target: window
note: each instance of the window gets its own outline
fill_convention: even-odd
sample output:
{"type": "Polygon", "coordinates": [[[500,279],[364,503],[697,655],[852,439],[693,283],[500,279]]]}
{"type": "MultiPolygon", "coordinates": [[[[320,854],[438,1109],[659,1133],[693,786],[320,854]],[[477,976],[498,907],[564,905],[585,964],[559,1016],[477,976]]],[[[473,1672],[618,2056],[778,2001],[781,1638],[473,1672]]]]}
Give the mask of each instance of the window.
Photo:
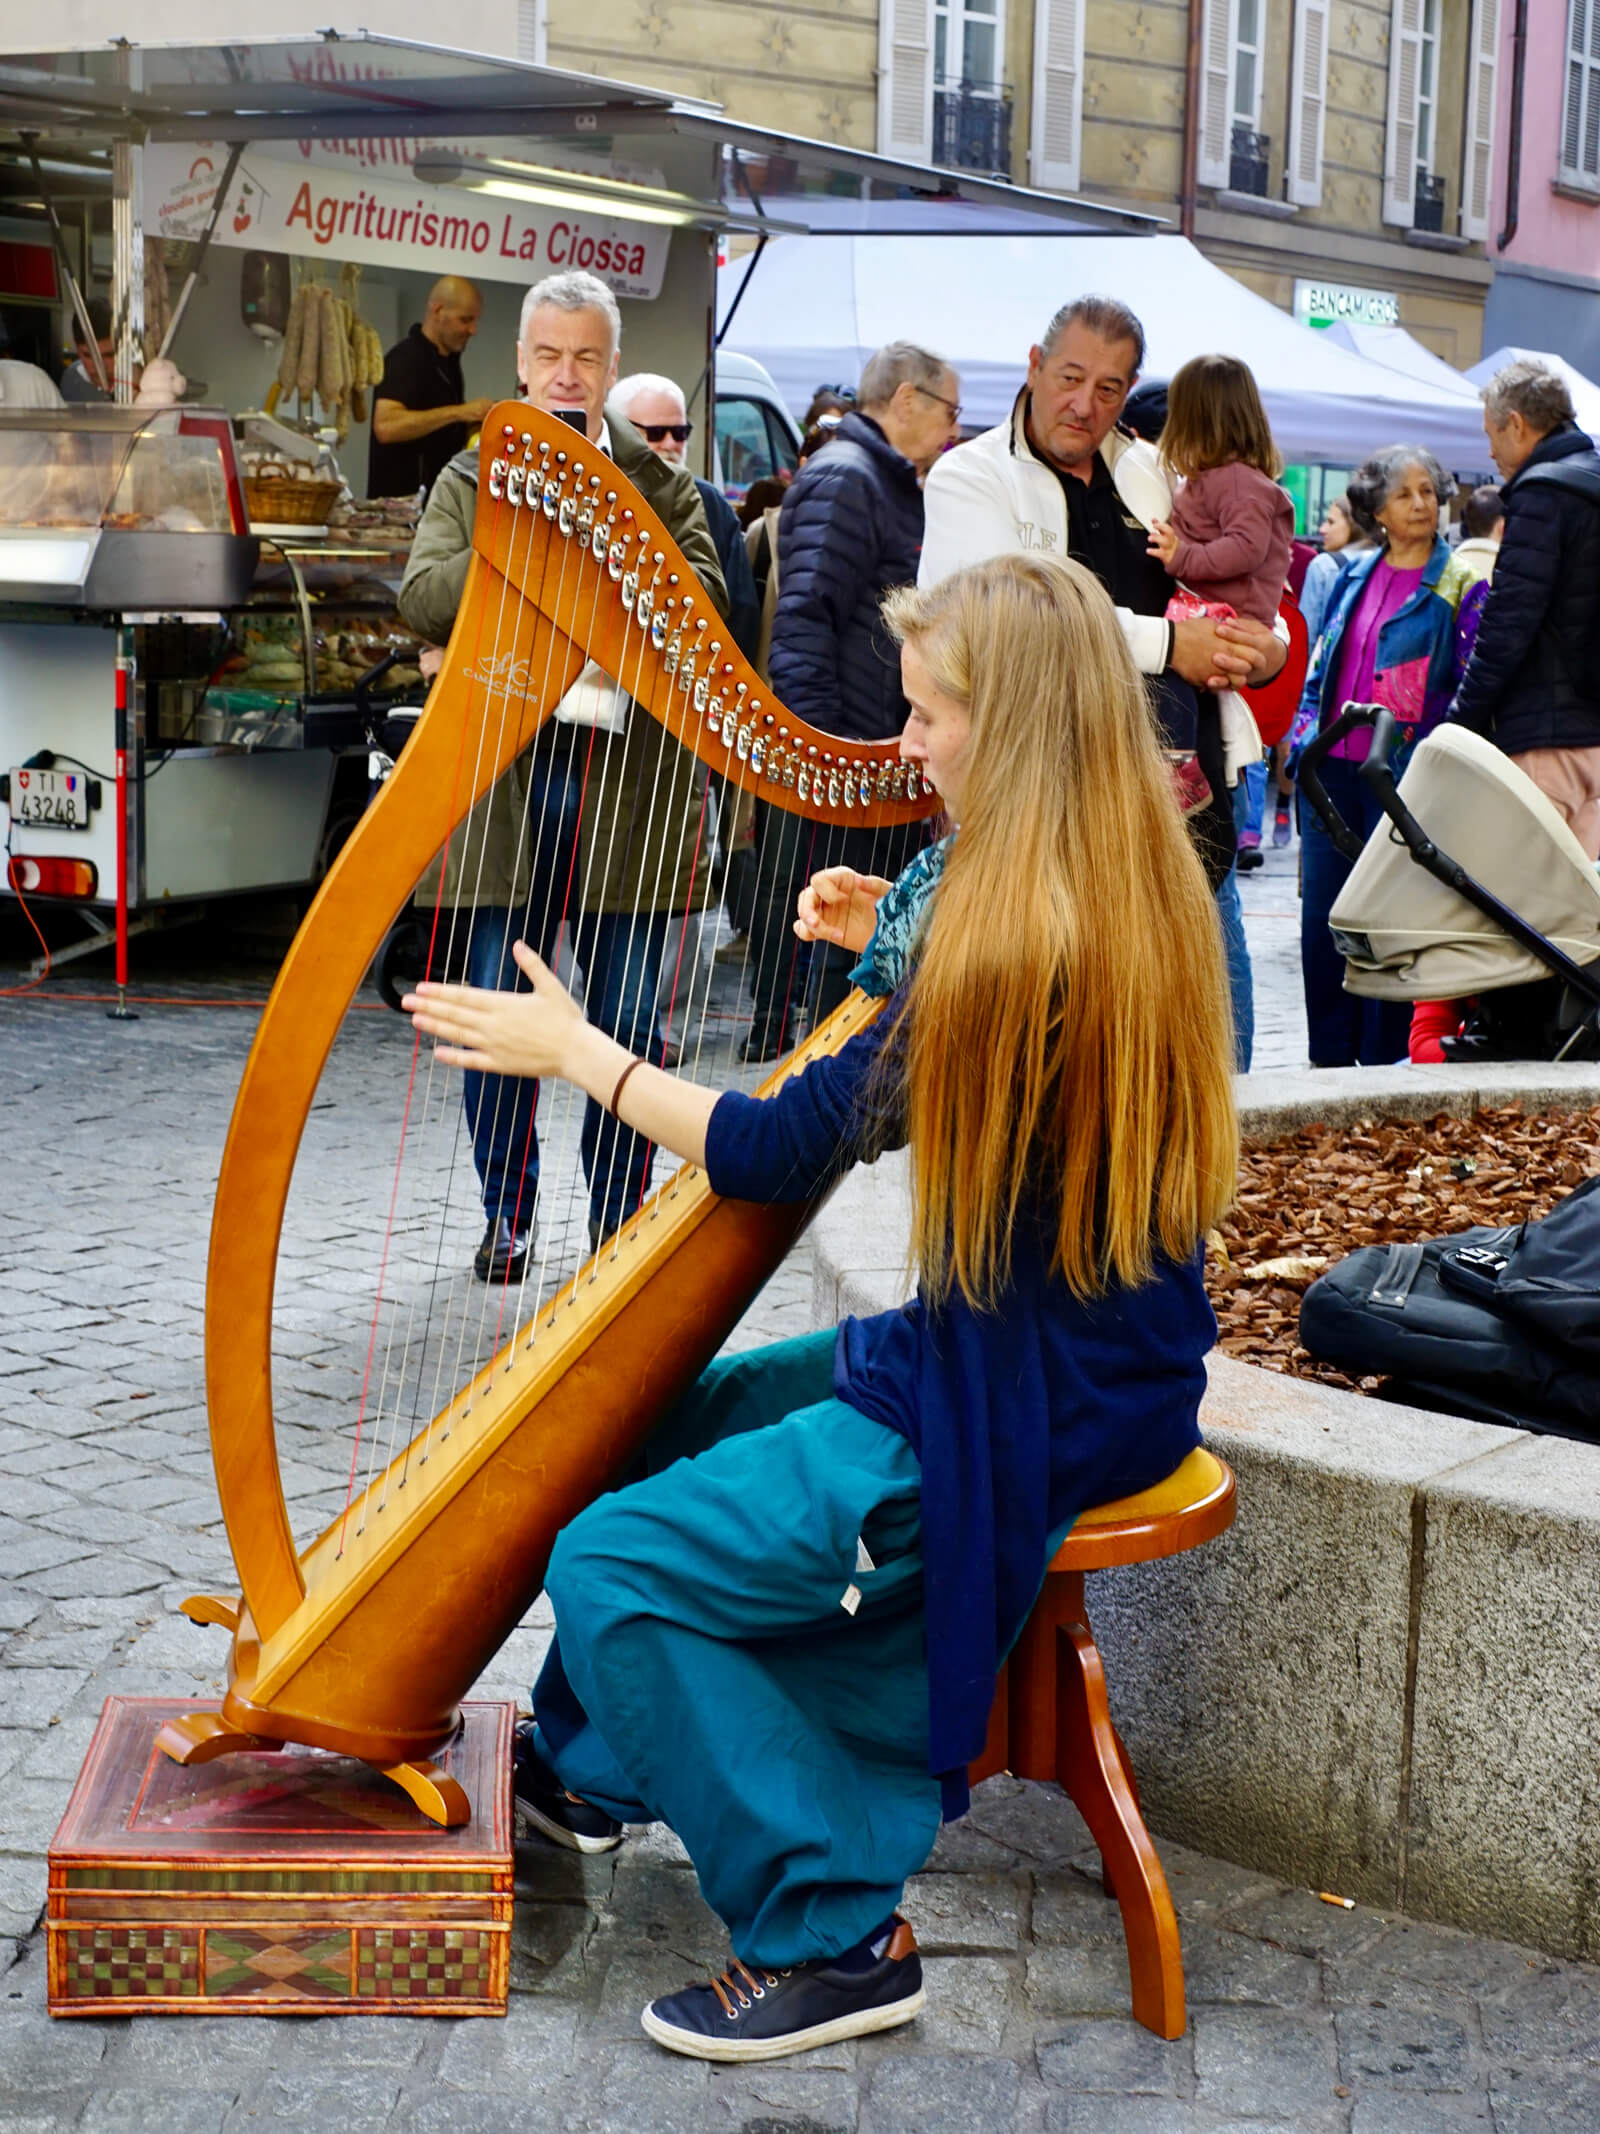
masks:
{"type": "Polygon", "coordinates": [[[1569,0],[1568,39],[1561,154],[1562,178],[1590,189],[1600,189],[1600,0],[1569,0]]]}
{"type": "Polygon", "coordinates": [[[1264,28],[1265,0],[1238,0],[1237,24],[1233,56],[1233,90],[1231,116],[1233,124],[1253,131],[1258,130],[1261,106],[1262,47],[1264,28]]]}
{"type": "Polygon", "coordinates": [[[1418,174],[1432,173],[1434,166],[1434,158],[1439,42],[1439,0],[1423,0],[1418,68],[1418,112],[1416,142],[1418,174]]]}
{"type": "Polygon", "coordinates": [[[1001,80],[1003,49],[1003,21],[1002,0],[935,0],[935,82],[941,86],[968,86],[981,92],[996,92],[1001,80]]]}
{"type": "Polygon", "coordinates": [[[793,472],[798,460],[793,440],[773,410],[749,398],[718,395],[715,406],[716,439],[724,493],[737,502],[754,482],[786,470],[793,472]]]}

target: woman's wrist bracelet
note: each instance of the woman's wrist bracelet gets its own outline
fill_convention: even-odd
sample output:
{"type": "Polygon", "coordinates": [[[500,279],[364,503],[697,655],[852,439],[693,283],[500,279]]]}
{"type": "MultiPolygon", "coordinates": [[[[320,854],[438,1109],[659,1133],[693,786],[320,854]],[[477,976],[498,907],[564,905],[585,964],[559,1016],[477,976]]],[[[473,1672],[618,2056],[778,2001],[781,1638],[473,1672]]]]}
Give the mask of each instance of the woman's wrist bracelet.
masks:
{"type": "Polygon", "coordinates": [[[619,1118],[619,1106],[623,1091],[630,1077],[636,1069],[645,1064],[642,1058],[636,1056],[631,1058],[623,1069],[616,1083],[608,1109],[613,1118],[619,1118]]]}

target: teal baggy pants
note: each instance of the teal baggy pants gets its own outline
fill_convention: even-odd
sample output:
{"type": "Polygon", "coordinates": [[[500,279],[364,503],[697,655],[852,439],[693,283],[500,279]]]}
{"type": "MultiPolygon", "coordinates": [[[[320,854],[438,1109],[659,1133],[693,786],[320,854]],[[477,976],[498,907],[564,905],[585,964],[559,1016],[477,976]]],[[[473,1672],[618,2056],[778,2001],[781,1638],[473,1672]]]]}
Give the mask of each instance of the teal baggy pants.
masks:
{"type": "Polygon", "coordinates": [[[593,1503],[560,1534],[547,1573],[558,1633],[533,1694],[542,1747],[566,1786],[625,1822],[665,1821],[678,1833],[739,1957],[775,1968],[844,1952],[887,1917],[930,1850],[940,1825],[941,1791],[928,1769],[928,1706],[920,1538],[920,1466],[908,1441],[833,1396],[831,1331],[715,1362],[668,1415],[647,1448],[645,1477],[593,1503]]]}

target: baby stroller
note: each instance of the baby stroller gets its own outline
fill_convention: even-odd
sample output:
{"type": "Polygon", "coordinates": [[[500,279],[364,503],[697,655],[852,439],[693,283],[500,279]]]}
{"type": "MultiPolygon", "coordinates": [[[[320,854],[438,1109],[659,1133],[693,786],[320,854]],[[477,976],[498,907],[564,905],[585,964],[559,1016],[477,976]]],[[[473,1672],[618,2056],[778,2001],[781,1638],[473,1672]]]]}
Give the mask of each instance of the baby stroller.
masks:
{"type": "Polygon", "coordinates": [[[1442,725],[1418,743],[1397,785],[1389,760],[1396,729],[1392,711],[1376,704],[1350,704],[1300,754],[1299,789],[1354,867],[1330,914],[1331,931],[1346,964],[1344,988],[1359,996],[1391,1001],[1458,1000],[1477,1003],[1460,1034],[1443,1042],[1447,1058],[1467,1060],[1552,1059],[1600,1056],[1600,875],[1550,801],[1509,758],[1469,729],[1442,725]],[[1332,747],[1360,725],[1372,728],[1371,751],[1359,771],[1393,827],[1375,830],[1364,848],[1327,796],[1317,772],[1332,747]],[[1466,852],[1473,871],[1451,855],[1466,852]]]}

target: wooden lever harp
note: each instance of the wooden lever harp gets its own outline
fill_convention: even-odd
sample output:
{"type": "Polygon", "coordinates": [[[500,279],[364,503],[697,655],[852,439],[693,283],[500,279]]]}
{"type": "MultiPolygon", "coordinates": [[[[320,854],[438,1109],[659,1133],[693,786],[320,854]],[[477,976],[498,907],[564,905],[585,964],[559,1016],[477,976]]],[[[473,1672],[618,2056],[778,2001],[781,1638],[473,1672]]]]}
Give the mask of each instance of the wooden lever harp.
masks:
{"type": "MultiPolygon", "coordinates": [[[[504,402],[483,426],[473,556],[441,673],[395,769],[329,871],[274,985],[243,1075],[219,1175],[208,1264],[206,1383],[215,1474],[241,1596],[193,1598],[185,1612],[233,1634],[224,1707],[169,1722],[160,1745],[180,1763],[299,1741],[379,1765],[436,1821],[457,1824],[471,1811],[458,1783],[428,1760],[457,1727],[459,1700],[538,1595],[554,1536],[629,1461],[663,1408],[705,1368],[810,1212],[718,1200],[694,1167],[678,1169],[577,1273],[531,1307],[305,1548],[292,1535],[274,1438],[271,1333],[277,1255],[295,1156],[326,1059],[371,961],[424,871],[539,731],[591,658],[682,748],[685,775],[827,825],[896,826],[932,814],[938,800],[892,744],[841,742],[788,714],[744,659],[680,551],[640,494],[596,446],[520,402],[504,402]]],[[[764,1092],[861,1029],[877,1009],[857,993],[762,1085],[764,1092]]]]}

